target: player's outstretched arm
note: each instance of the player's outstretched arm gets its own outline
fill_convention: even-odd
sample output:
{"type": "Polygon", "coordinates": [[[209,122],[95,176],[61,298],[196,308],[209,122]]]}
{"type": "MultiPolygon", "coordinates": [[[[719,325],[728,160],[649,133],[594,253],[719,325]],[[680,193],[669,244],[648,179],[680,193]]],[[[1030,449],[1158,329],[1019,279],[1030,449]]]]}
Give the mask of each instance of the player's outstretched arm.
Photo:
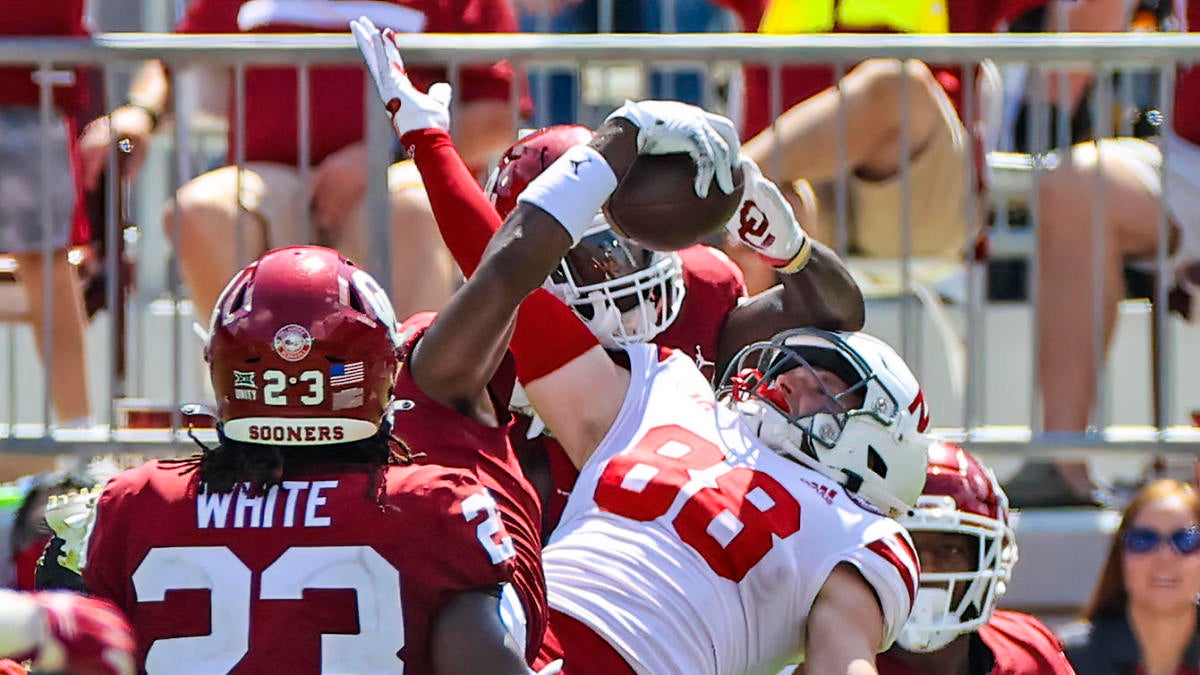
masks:
{"type": "Polygon", "coordinates": [[[882,609],[871,587],[854,566],[844,563],[834,568],[817,595],[807,620],[805,642],[807,646],[805,664],[807,672],[852,675],[878,675],[875,665],[875,655],[884,638],[884,621],[882,609]]]}
{"type": "Polygon", "coordinates": [[[476,400],[492,376],[495,367],[506,348],[516,309],[525,297],[540,285],[584,230],[636,156],[637,128],[625,121],[619,120],[603,125],[592,144],[567,153],[527,189],[523,199],[488,246],[480,267],[439,315],[417,347],[410,364],[415,381],[428,395],[461,408],[476,400]]]}
{"type": "Polygon", "coordinates": [[[795,217],[793,210],[774,184],[765,178],[752,159],[741,158],[746,187],[742,203],[726,226],[727,233],[755,251],[779,272],[781,283],[742,303],[729,314],[719,339],[716,375],[720,376],[732,357],[745,345],[767,339],[783,330],[801,327],[814,327],[829,330],[860,330],[865,320],[865,305],[860,289],[840,259],[832,250],[809,237],[795,217]]]}
{"type": "Polygon", "coordinates": [[[519,645],[511,630],[503,624],[500,595],[479,591],[459,593],[442,608],[434,622],[430,637],[432,660],[438,674],[493,673],[500,675],[525,675],[530,672],[524,660],[525,645],[519,645]]]}
{"type": "Polygon", "coordinates": [[[812,327],[828,330],[851,331],[861,330],[865,321],[865,304],[861,291],[837,254],[820,242],[812,241],[810,258],[804,269],[790,274],[781,274],[781,283],[744,301],[731,311],[719,337],[716,374],[718,378],[741,348],[756,341],[766,340],[781,331],[801,327],[812,327]]]}

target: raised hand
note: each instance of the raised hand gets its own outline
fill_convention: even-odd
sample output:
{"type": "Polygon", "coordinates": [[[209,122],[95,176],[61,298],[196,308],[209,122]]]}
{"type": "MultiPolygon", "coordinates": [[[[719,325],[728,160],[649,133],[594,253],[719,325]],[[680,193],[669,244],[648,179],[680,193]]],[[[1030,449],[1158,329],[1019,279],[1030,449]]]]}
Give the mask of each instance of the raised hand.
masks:
{"type": "Polygon", "coordinates": [[[733,169],[739,159],[740,143],[733,125],[728,119],[695,106],[674,101],[648,101],[636,102],[626,101],[624,105],[609,115],[608,119],[622,117],[638,127],[638,153],[643,154],[661,154],[688,153],[697,165],[695,191],[700,198],[706,197],[714,177],[720,190],[727,194],[734,190],[733,169]]]}
{"type": "Polygon", "coordinates": [[[431,86],[428,93],[420,92],[409,79],[395,41],[395,33],[389,29],[381,31],[365,16],[349,23],[351,30],[384,105],[389,115],[398,138],[413,130],[433,128],[449,130],[450,122],[449,104],[452,98],[451,86],[446,83],[437,83],[431,86]]]}
{"type": "Polygon", "coordinates": [[[741,160],[744,188],[742,203],[725,226],[729,234],[753,250],[779,271],[789,273],[800,270],[807,264],[812,248],[811,240],[796,219],[790,205],[773,182],[764,177],[756,163],[744,156],[741,160]]]}

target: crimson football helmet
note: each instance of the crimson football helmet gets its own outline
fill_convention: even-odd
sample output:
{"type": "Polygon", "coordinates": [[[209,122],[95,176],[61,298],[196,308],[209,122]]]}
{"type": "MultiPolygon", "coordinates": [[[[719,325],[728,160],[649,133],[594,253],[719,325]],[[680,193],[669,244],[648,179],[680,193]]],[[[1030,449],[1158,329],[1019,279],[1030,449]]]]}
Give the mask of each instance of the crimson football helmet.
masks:
{"type": "MultiPolygon", "coordinates": [[[[678,315],[685,292],[681,259],[677,254],[647,249],[616,235],[599,212],[581,241],[569,251],[547,283],[547,288],[572,308],[605,346],[612,347],[648,342],[670,325],[678,315]]],[[[523,138],[507,150],[488,182],[486,190],[500,215],[505,218],[516,206],[519,193],[569,148],[591,141],[593,132],[579,125],[558,125],[537,131],[523,138]]]]}
{"type": "Polygon", "coordinates": [[[911,652],[934,652],[943,648],[960,635],[978,630],[989,620],[999,599],[1005,592],[1018,556],[1016,541],[1009,523],[1008,501],[992,470],[955,445],[934,442],[930,447],[925,487],[913,511],[898,520],[911,532],[933,532],[968,535],[974,540],[977,563],[972,571],[951,573],[921,572],[919,588],[911,615],[897,640],[900,647],[911,652]]]}
{"type": "Polygon", "coordinates": [[[579,125],[555,125],[538,130],[523,137],[507,149],[487,182],[486,191],[501,217],[506,218],[516,208],[519,195],[527,186],[569,148],[590,142],[594,135],[589,128],[579,125]]]}
{"type": "Polygon", "coordinates": [[[314,246],[293,246],[270,251],[238,273],[223,290],[212,313],[205,351],[224,435],[236,441],[276,445],[310,445],[348,442],[372,437],[381,426],[398,368],[399,334],[390,298],[370,275],[331,249],[314,246]]]}
{"type": "Polygon", "coordinates": [[[920,386],[900,356],[887,344],[862,332],[833,332],[804,327],[783,332],[768,340],[745,347],[735,358],[717,387],[718,400],[738,412],[750,429],[772,450],[831,477],[883,513],[893,516],[908,510],[920,494],[925,479],[928,413],[920,386]],[[791,412],[779,384],[779,376],[795,368],[822,369],[839,376],[850,388],[840,393],[823,392],[826,403],[818,410],[791,412]]]}

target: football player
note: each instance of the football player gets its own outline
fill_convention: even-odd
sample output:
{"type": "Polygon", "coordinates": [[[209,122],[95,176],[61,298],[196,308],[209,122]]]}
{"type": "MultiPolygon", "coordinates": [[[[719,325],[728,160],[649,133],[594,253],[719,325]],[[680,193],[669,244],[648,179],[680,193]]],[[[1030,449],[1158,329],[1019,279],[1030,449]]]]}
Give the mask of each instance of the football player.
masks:
{"type": "Polygon", "coordinates": [[[45,672],[67,672],[77,675],[133,675],[136,671],[133,655],[134,641],[128,620],[111,602],[78,594],[65,592],[25,593],[0,589],[0,673],[27,673],[17,662],[29,661],[35,670],[45,672]]]}
{"type": "Polygon", "coordinates": [[[899,519],[911,535],[921,561],[920,584],[911,616],[892,649],[880,656],[877,663],[881,675],[991,675],[1070,675],[1074,673],[1057,638],[1038,618],[1017,612],[996,610],[996,604],[1005,591],[1019,553],[1009,521],[1008,501],[992,471],[959,447],[935,442],[930,447],[925,486],[914,510],[899,519]]]}
{"type": "Polygon", "coordinates": [[[506,402],[488,385],[500,359],[480,358],[474,366],[444,370],[439,355],[459,348],[460,335],[434,324],[411,350],[401,338],[389,299],[372,277],[328,248],[300,246],[273,250],[240,272],[225,288],[212,315],[205,352],[218,402],[218,445],[188,460],[155,461],[116,476],[100,494],[82,563],[85,588],[124,609],[137,632],[138,662],[148,672],[398,672],[528,673],[527,662],[538,650],[545,624],[540,569],[527,569],[497,513],[494,497],[470,472],[413,459],[461,444],[477,453],[493,444],[505,445],[506,402]],[[413,413],[390,422],[386,414],[392,404],[413,413]]]}
{"type": "MultiPolygon", "coordinates": [[[[699,673],[766,671],[805,653],[815,673],[872,673],[875,653],[888,647],[907,617],[918,577],[916,556],[902,527],[886,516],[915,501],[924,478],[927,414],[916,381],[893,349],[866,335],[793,330],[752,346],[738,358],[720,404],[690,356],[637,343],[611,356],[569,308],[540,285],[584,234],[640,149],[675,147],[698,158],[697,192],[731,189],[738,142],[729,121],[673,101],[628,103],[609,117],[589,143],[571,148],[523,191],[513,212],[493,238],[494,209],[477,189],[462,189],[462,237],[448,243],[470,278],[438,320],[470,308],[475,326],[490,321],[497,336],[513,329],[512,348],[528,396],[582,474],[544,557],[553,613],[543,660],[562,656],[568,673],[678,672],[699,673]],[[508,322],[519,305],[515,328],[508,322]]],[[[353,30],[400,139],[411,148],[422,135],[448,145],[445,97],[422,94],[408,81],[392,36],[360,21],[353,30]]],[[[432,178],[456,184],[462,178],[450,173],[432,178]]]]}
{"type": "MultiPolygon", "coordinates": [[[[783,283],[748,300],[740,270],[719,250],[699,244],[676,252],[652,251],[615,235],[601,213],[551,275],[547,288],[569,305],[606,348],[646,342],[676,349],[695,358],[706,377],[720,371],[742,345],[767,337],[784,328],[809,325],[832,330],[857,330],[863,326],[863,300],[858,288],[836,255],[823,245],[807,239],[785,201],[751,197],[728,225],[730,235],[758,248],[762,256],[773,263],[783,283]],[[776,210],[768,217],[763,208],[776,210]]],[[[473,233],[463,229],[465,203],[462,191],[476,191],[468,170],[447,139],[435,131],[408,136],[409,148],[425,178],[427,192],[443,237],[453,250],[473,250],[473,245],[460,241],[473,233]]],[[[527,136],[508,149],[490,180],[486,191],[499,214],[491,223],[493,230],[516,207],[518,194],[568,148],[589,141],[593,132],[579,125],[566,125],[546,128],[527,136]]],[[[512,439],[525,472],[538,489],[543,511],[543,537],[548,537],[558,522],[578,472],[527,405],[520,405],[512,439]]],[[[772,190],[751,163],[748,167],[747,184],[772,190]]],[[[478,258],[458,262],[473,268],[478,258]]]]}
{"type": "MultiPolygon", "coordinates": [[[[748,301],[742,271],[720,250],[700,244],[674,252],[651,251],[615,235],[600,212],[580,243],[573,247],[552,275],[549,288],[573,309],[606,347],[650,341],[694,356],[703,373],[711,378],[720,375],[741,346],[789,328],[806,325],[829,330],[861,330],[865,318],[861,292],[835,253],[815,240],[808,239],[794,217],[770,217],[752,194],[749,207],[745,203],[727,225],[728,235],[751,247],[777,271],[780,284],[748,301]]],[[[577,124],[544,128],[520,140],[506,151],[485,190],[503,220],[515,208],[519,194],[568,148],[590,141],[593,132],[577,124]]],[[[429,152],[425,162],[429,171],[440,171],[456,161],[451,155],[429,152]]],[[[444,198],[431,202],[436,213],[454,214],[456,202],[444,198]]],[[[755,185],[759,169],[750,162],[746,185],[755,185]]]]}

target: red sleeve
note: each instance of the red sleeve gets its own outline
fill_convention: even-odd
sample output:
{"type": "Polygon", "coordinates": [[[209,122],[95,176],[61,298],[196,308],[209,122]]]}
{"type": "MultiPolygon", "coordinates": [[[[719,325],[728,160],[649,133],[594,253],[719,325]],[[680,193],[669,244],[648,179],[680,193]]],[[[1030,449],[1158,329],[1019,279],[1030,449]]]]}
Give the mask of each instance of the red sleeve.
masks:
{"type": "MultiPolygon", "coordinates": [[[[443,239],[462,271],[469,277],[476,271],[488,243],[502,224],[500,217],[457,152],[447,132],[438,128],[411,131],[402,137],[402,144],[409,150],[420,173],[443,239]]],[[[597,345],[598,341],[567,306],[546,290],[538,288],[520,306],[511,348],[517,363],[518,380],[530,382],[550,373],[597,345]]]]}
{"type": "Polygon", "coordinates": [[[438,129],[422,129],[409,132],[400,140],[413,158],[420,174],[442,237],[463,272],[468,278],[475,273],[489,241],[502,224],[501,218],[458,153],[446,131],[438,129]]]}
{"type": "Polygon", "coordinates": [[[568,306],[547,290],[539,288],[524,300],[519,310],[511,345],[516,362],[518,380],[527,384],[553,372],[599,344],[597,339],[568,306]]]}
{"type": "Polygon", "coordinates": [[[237,21],[238,12],[246,0],[196,0],[190,4],[184,17],[177,23],[176,31],[180,33],[235,33],[239,32],[237,21]]]}

